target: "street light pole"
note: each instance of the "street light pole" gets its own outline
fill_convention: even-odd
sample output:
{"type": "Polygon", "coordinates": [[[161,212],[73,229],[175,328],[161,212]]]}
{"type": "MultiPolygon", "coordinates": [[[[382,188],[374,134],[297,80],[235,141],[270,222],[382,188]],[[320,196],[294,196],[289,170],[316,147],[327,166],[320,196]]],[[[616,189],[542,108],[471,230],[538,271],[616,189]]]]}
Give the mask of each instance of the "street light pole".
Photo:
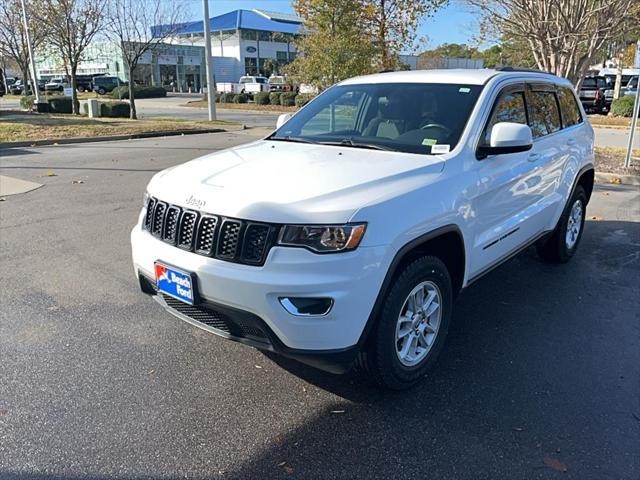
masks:
{"type": "MultiPolygon", "coordinates": [[[[631,127],[625,160],[624,164],[625,168],[630,168],[631,163],[631,159],[637,122],[640,111],[640,82],[636,91],[633,111],[632,112],[631,127]]],[[[635,64],[636,68],[640,68],[640,39],[636,45],[636,51],[635,64]]]]}
{"type": "MultiPolygon", "coordinates": [[[[40,93],[38,89],[36,69],[32,43],[31,42],[28,19],[27,13],[26,11],[25,0],[21,0],[21,2],[26,41],[27,43],[30,60],[32,83],[31,87],[35,95],[37,104],[41,103],[40,93]]],[[[28,84],[27,83],[24,88],[26,89],[28,84]]]]}
{"type": "Polygon", "coordinates": [[[206,69],[208,105],[208,111],[209,121],[217,120],[216,119],[215,93],[213,71],[213,64],[211,40],[208,0],[203,0],[203,12],[204,20],[203,25],[204,29],[206,64],[206,69]]]}

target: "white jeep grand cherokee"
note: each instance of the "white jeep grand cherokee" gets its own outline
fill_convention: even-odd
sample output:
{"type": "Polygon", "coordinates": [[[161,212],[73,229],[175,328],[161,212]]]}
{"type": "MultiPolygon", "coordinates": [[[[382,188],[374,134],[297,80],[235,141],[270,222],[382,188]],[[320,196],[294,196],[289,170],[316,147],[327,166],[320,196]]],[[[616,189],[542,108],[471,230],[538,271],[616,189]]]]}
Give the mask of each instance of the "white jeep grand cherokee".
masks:
{"type": "Polygon", "coordinates": [[[289,119],[280,117],[277,130],[267,138],[206,156],[156,174],[149,184],[145,204],[131,236],[134,267],[142,288],[175,316],[218,335],[338,373],[357,363],[388,388],[402,389],[416,383],[435,360],[445,341],[457,292],[534,242],[545,260],[566,263],[576,251],[583,230],[586,206],[593,188],[593,132],[569,82],[545,73],[510,70],[436,70],[386,73],[347,80],[327,90],[289,119]]]}

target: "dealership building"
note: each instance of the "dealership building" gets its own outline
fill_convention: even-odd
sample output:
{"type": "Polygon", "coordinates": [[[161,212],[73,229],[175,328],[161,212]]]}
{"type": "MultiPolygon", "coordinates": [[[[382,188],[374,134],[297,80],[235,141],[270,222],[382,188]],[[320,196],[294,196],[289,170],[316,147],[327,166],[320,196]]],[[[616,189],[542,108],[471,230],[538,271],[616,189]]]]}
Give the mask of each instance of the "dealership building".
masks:
{"type": "MultiPolygon", "coordinates": [[[[267,77],[274,73],[280,73],[282,67],[294,60],[297,54],[295,40],[304,33],[303,20],[295,15],[279,13],[256,9],[250,10],[239,9],[210,19],[210,25],[215,81],[220,82],[237,82],[240,76],[261,74],[267,77]]],[[[132,79],[136,84],[159,86],[180,92],[201,91],[206,84],[205,48],[203,20],[180,24],[177,28],[171,27],[172,35],[163,43],[156,46],[142,57],[132,79]]],[[[79,66],[78,75],[93,75],[104,74],[118,77],[122,80],[129,81],[127,68],[118,44],[114,42],[95,41],[85,51],[84,60],[79,66]]],[[[65,76],[65,67],[60,58],[51,52],[42,52],[37,65],[38,77],[46,79],[65,76]]],[[[417,56],[402,55],[399,60],[414,70],[417,65],[417,56]]],[[[152,33],[159,35],[166,26],[159,25],[152,28],[152,33]]]]}
{"type": "MultiPolygon", "coordinates": [[[[273,73],[278,73],[283,66],[294,60],[297,52],[294,43],[297,37],[303,33],[302,19],[294,15],[254,9],[255,10],[236,10],[210,19],[210,26],[212,41],[212,54],[214,58],[214,74],[217,82],[236,82],[240,76],[261,74],[267,77],[273,73]]],[[[200,46],[205,46],[203,21],[181,24],[169,41],[173,44],[200,46]]],[[[158,26],[153,31],[160,33],[164,27],[158,26]]]]}
{"type": "MultiPolygon", "coordinates": [[[[260,74],[268,76],[279,71],[283,66],[291,62],[296,56],[295,39],[302,31],[302,20],[294,15],[277,13],[260,10],[236,10],[210,19],[215,78],[217,82],[237,82],[240,76],[247,74],[260,74]]],[[[181,24],[171,37],[145,54],[140,61],[132,79],[138,84],[160,86],[179,91],[200,91],[206,84],[204,36],[203,21],[181,24]]],[[[84,60],[79,66],[77,75],[92,75],[103,74],[116,76],[125,81],[129,81],[127,68],[118,44],[114,42],[94,42],[85,51],[84,60]]],[[[66,72],[63,62],[52,52],[43,52],[37,65],[38,76],[45,79],[64,77],[66,72]]],[[[155,26],[151,31],[159,33],[164,26],[155,26]]]]}

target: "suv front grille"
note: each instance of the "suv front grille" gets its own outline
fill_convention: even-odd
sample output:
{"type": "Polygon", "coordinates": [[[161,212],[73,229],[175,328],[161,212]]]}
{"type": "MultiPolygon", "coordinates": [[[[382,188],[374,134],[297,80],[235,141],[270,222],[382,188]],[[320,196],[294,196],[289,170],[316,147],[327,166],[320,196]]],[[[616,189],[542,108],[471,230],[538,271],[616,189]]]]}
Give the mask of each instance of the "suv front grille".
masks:
{"type": "Polygon", "coordinates": [[[201,255],[231,262],[262,266],[270,249],[274,245],[278,226],[272,224],[258,223],[206,214],[162,202],[155,198],[150,198],[147,204],[147,208],[142,227],[161,240],[185,250],[201,255]]]}

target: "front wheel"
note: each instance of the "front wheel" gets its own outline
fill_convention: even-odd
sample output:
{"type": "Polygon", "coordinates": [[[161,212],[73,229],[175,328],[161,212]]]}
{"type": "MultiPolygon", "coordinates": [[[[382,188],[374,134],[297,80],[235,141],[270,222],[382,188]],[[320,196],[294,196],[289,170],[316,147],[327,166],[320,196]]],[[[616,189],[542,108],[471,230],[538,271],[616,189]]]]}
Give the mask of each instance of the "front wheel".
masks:
{"type": "Polygon", "coordinates": [[[386,296],[368,347],[360,356],[359,363],[379,385],[392,389],[400,390],[412,387],[420,380],[435,361],[444,343],[450,323],[453,297],[451,280],[445,264],[438,257],[426,256],[417,259],[407,265],[396,279],[386,296]]]}
{"type": "Polygon", "coordinates": [[[585,222],[587,201],[586,194],[582,186],[578,185],[575,190],[564,211],[555,229],[549,237],[538,242],[536,246],[539,254],[542,258],[553,263],[565,263],[569,261],[576,252],[582,236],[585,222]]]}

